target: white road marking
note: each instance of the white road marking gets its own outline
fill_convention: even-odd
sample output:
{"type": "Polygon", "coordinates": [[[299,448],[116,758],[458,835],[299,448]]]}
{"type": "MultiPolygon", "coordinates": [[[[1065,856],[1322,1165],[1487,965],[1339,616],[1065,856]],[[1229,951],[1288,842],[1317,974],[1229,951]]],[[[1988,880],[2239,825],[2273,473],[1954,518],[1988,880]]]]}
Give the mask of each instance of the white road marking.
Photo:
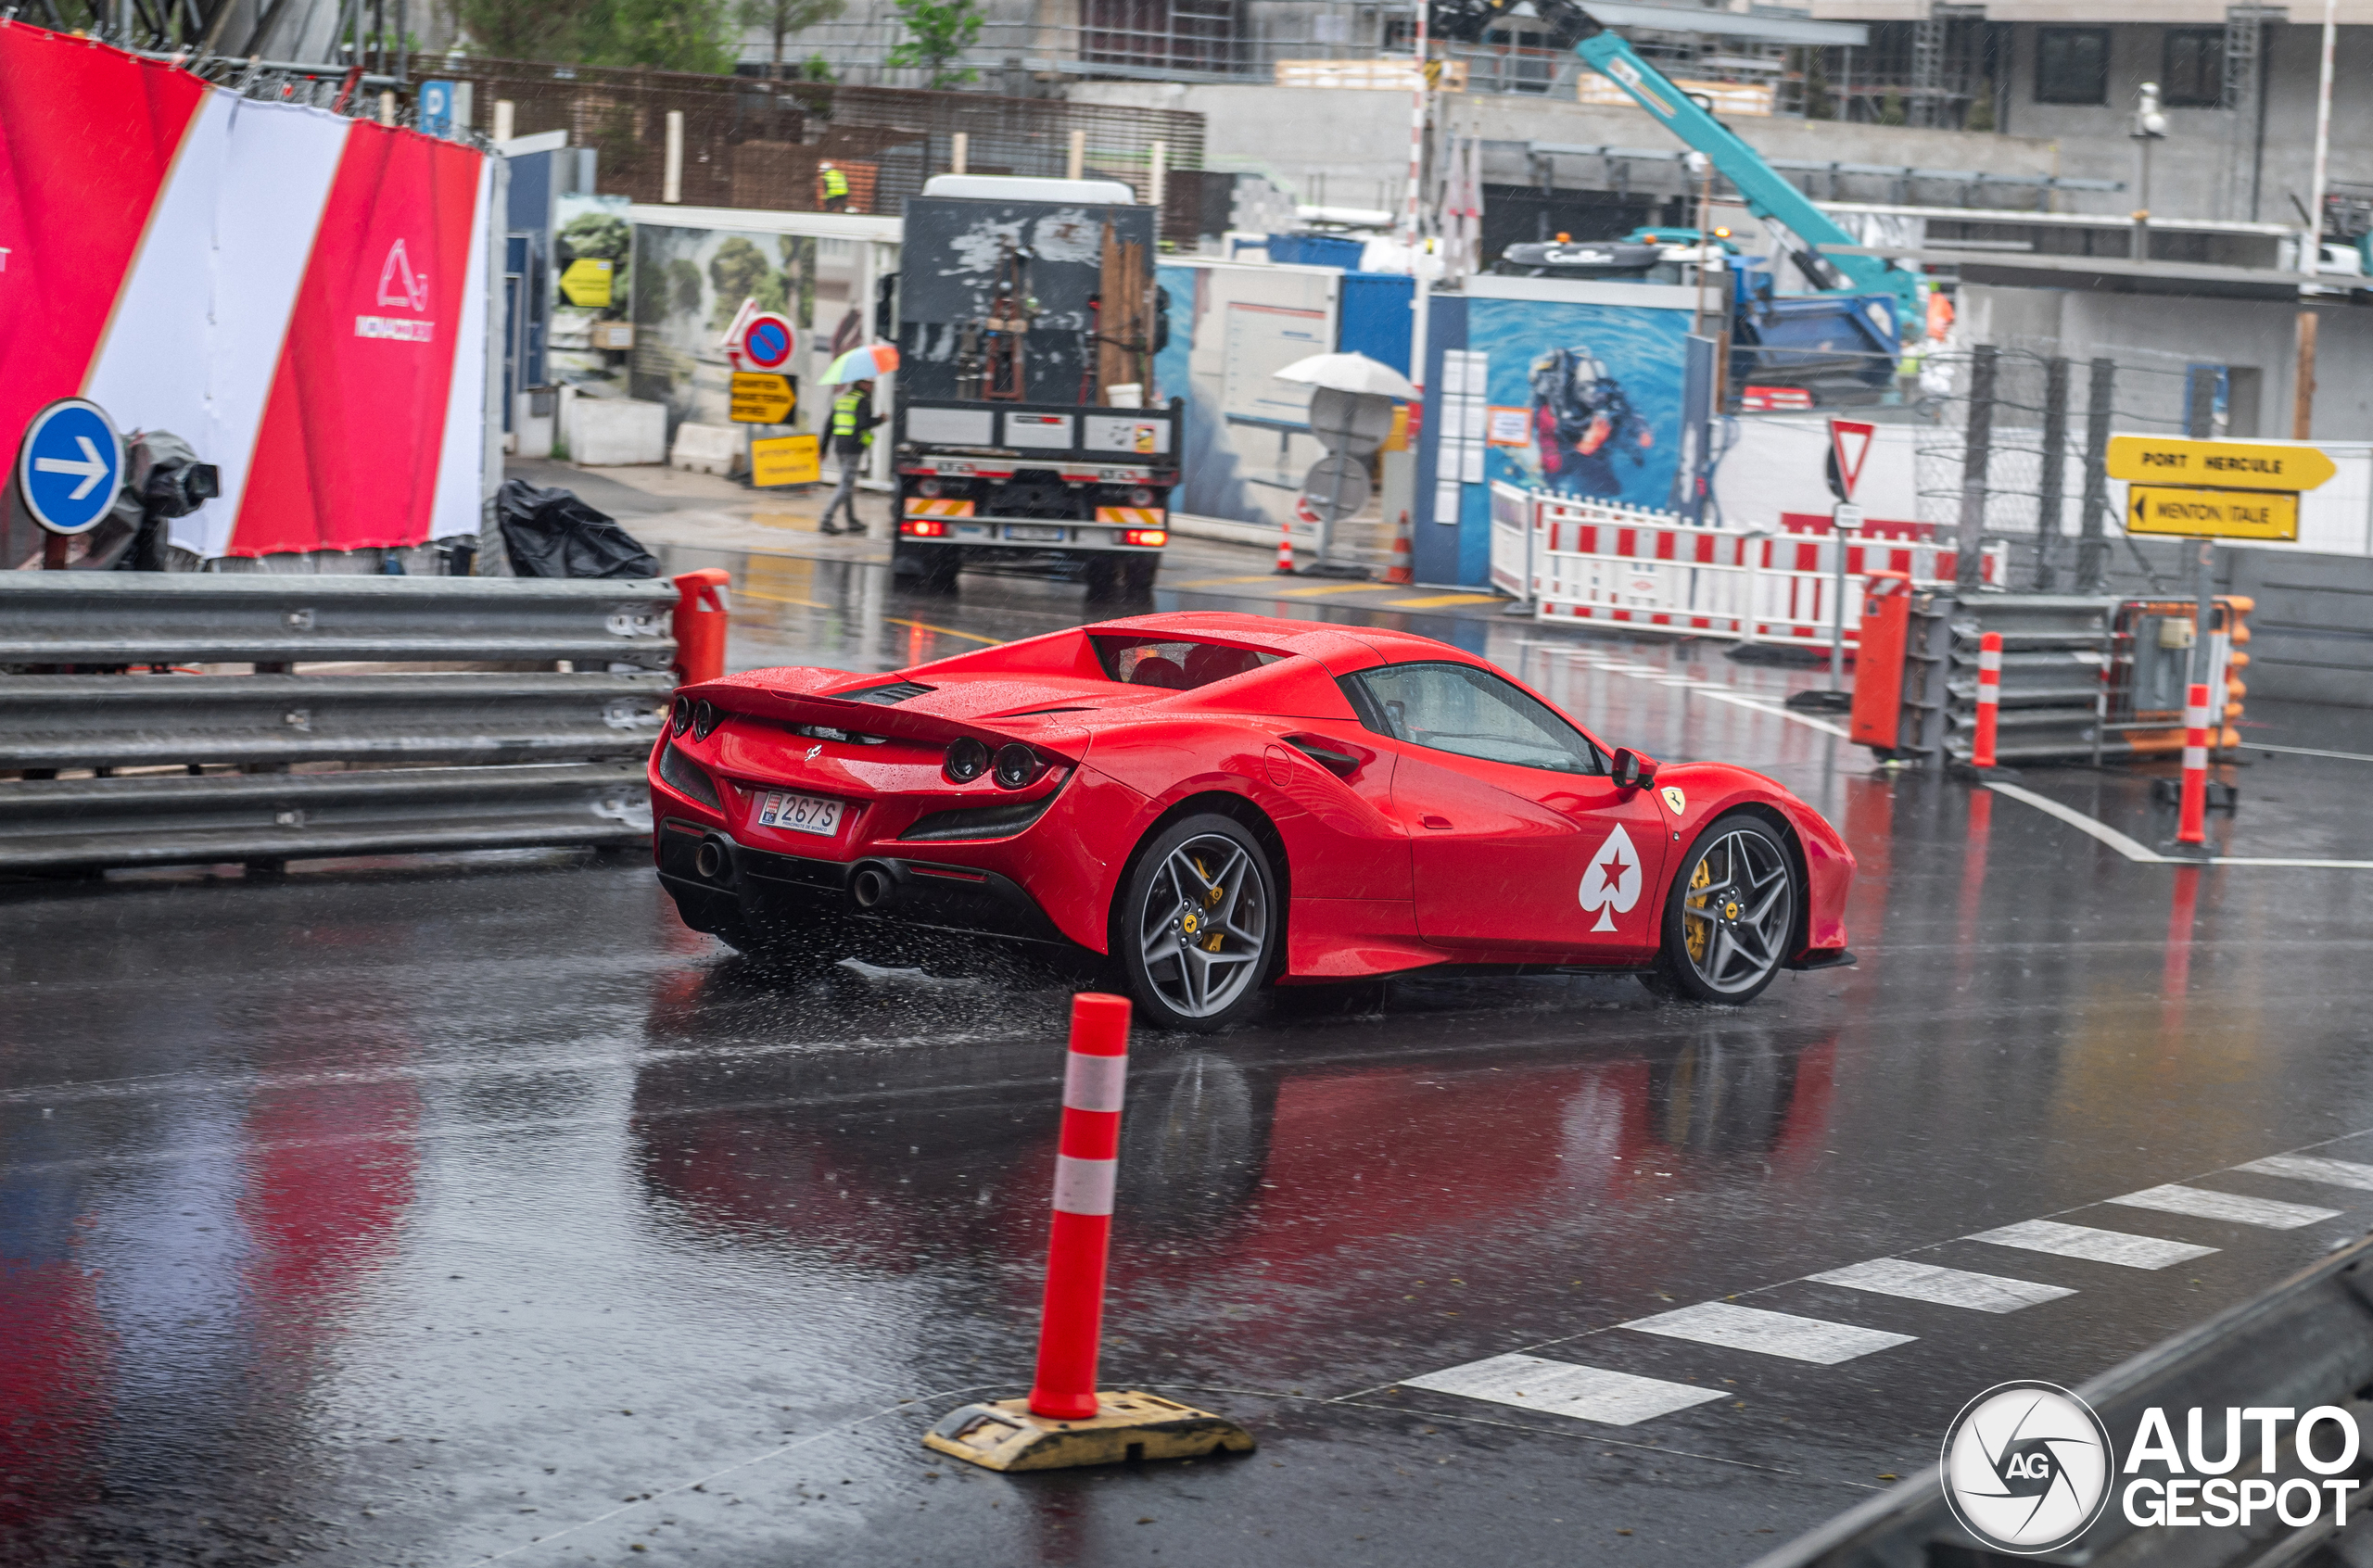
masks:
{"type": "Polygon", "coordinates": [[[2176,1184],[2165,1184],[2105,1200],[2112,1204],[2276,1229],[2295,1229],[2338,1217],[2340,1211],[2176,1184]]]}
{"type": "Polygon", "coordinates": [[[2076,1293],[2069,1288],[1889,1258],[1884,1258],[1808,1276],[1809,1281],[1930,1303],[1994,1313],[2006,1313],[2076,1293]]]}
{"type": "Polygon", "coordinates": [[[2285,867],[2347,869],[2373,869],[2373,860],[2357,860],[2276,857],[2212,856],[2210,864],[2285,867]]]}
{"type": "Polygon", "coordinates": [[[2103,823],[2058,802],[2015,785],[1999,781],[1988,781],[1986,788],[2037,808],[2106,844],[2131,861],[2153,864],[2166,863],[2168,859],[2103,823]]]}
{"type": "Polygon", "coordinates": [[[1910,1341],[1917,1337],[1722,1302],[1707,1302],[1625,1323],[1624,1327],[1642,1332],[1827,1365],[1838,1363],[1910,1341]]]}
{"type": "Polygon", "coordinates": [[[2307,1156],[2279,1155],[2252,1161],[2234,1168],[2238,1170],[2373,1192],[2373,1165],[2307,1156]]]}
{"type": "Polygon", "coordinates": [[[1838,738],[1850,738],[1850,730],[1839,725],[1734,691],[1726,687],[1694,677],[1676,676],[1667,667],[1632,664],[1574,651],[1563,644],[1520,639],[1519,646],[1553,650],[1574,663],[1613,674],[1643,678],[1809,727],[1838,738]]]}
{"type": "Polygon", "coordinates": [[[2031,1220],[1969,1236],[1969,1240],[2132,1268],[2156,1270],[2214,1253],[2218,1248],[2043,1220],[2031,1220]]]}
{"type": "Polygon", "coordinates": [[[2365,762],[2373,762],[2373,755],[2343,752],[2287,746],[2246,740],[2239,750],[2255,750],[2279,753],[2365,762]]]}
{"type": "Polygon", "coordinates": [[[1610,1425],[1626,1426],[1723,1397],[1722,1392],[1521,1354],[1506,1354],[1402,1382],[1402,1385],[1502,1403],[1610,1425]]]}

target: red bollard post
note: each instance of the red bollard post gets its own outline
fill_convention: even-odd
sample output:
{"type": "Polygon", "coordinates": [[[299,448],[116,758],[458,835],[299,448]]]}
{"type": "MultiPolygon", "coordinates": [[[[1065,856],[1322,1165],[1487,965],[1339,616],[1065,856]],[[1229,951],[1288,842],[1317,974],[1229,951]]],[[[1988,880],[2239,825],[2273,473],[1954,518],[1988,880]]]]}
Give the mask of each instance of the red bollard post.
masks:
{"type": "Polygon", "coordinates": [[[1978,769],[1991,769],[1997,766],[1997,733],[2002,649],[2001,634],[1989,632],[1981,636],[1977,683],[1975,727],[1972,763],[1978,769]]]}
{"type": "Polygon", "coordinates": [[[678,646],[675,671],[679,685],[696,684],[719,678],[725,671],[728,616],[725,599],[731,574],[721,568],[705,568],[680,574],[674,578],[680,596],[673,615],[673,631],[678,646]]]}
{"type": "Polygon", "coordinates": [[[1083,993],[1073,998],[1054,1194],[1054,1208],[1035,1378],[1027,1402],[1031,1413],[1054,1420],[1088,1420],[1098,1415],[1097,1369],[1126,1068],[1131,1004],[1123,997],[1083,993]]]}
{"type": "Polygon", "coordinates": [[[2204,683],[2193,683],[2189,687],[2185,717],[2186,728],[2182,758],[2181,788],[2177,843],[2203,846],[2209,719],[2209,687],[2204,683]]]}
{"type": "Polygon", "coordinates": [[[1073,997],[1040,1336],[1034,1384],[1028,1397],[965,1405],[940,1418],[921,1438],[926,1449],[996,1471],[1038,1470],[1251,1451],[1254,1437],[1226,1418],[1141,1390],[1098,1391],[1097,1376],[1126,1066],[1131,1004],[1123,997],[1085,993],[1073,997]]]}

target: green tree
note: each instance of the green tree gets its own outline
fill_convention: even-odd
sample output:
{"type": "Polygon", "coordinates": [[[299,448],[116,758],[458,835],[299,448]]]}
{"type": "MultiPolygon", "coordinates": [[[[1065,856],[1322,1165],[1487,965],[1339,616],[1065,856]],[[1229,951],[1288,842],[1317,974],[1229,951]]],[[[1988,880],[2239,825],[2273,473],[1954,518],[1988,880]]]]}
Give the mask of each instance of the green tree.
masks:
{"type": "Polygon", "coordinates": [[[1996,130],[1995,100],[1995,86],[1990,77],[1980,80],[1972,97],[1963,127],[1969,131],[1989,133],[1996,130]]]}
{"type": "Polygon", "coordinates": [[[641,66],[691,72],[723,73],[730,71],[737,52],[730,20],[731,0],[582,0],[579,61],[594,66],[641,66]]]}
{"type": "Polygon", "coordinates": [[[953,69],[951,64],[977,41],[983,20],[976,0],[894,0],[909,37],[885,53],[884,63],[893,68],[920,69],[926,75],[925,86],[932,89],[950,89],[977,82],[979,72],[970,68],[953,69]]]}
{"type": "MultiPolygon", "coordinates": [[[[840,16],[845,10],[845,0],[737,0],[736,19],[742,27],[766,29],[771,40],[771,78],[784,79],[785,42],[787,36],[840,16]]],[[[793,77],[801,73],[794,68],[793,77]]]]}
{"type": "Polygon", "coordinates": [[[1883,95],[1877,118],[1877,123],[1889,126],[1903,126],[1907,121],[1905,100],[1901,91],[1890,89],[1883,95]]]}
{"type": "Polygon", "coordinates": [[[668,282],[669,304],[674,311],[688,316],[695,315],[699,309],[702,291],[701,272],[697,265],[687,258],[678,257],[667,262],[666,272],[668,282]]]}
{"type": "Polygon", "coordinates": [[[837,82],[837,74],[822,54],[817,53],[811,55],[799,68],[798,76],[800,80],[829,84],[837,82]]]}

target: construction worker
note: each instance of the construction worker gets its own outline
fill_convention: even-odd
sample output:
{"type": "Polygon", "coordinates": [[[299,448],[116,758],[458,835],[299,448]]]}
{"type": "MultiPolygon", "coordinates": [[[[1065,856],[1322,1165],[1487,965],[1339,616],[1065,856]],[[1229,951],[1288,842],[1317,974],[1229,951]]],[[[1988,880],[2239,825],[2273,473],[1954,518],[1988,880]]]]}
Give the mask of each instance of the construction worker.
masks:
{"type": "Polygon", "coordinates": [[[841,466],[836,490],[818,528],[826,535],[864,534],[865,526],[856,512],[854,502],[857,475],[872,439],[871,428],[881,422],[871,407],[872,381],[862,381],[846,386],[831,403],[831,448],[840,459],[841,466]],[[836,525],[834,517],[844,510],[849,523],[845,529],[836,525]]]}
{"type": "Polygon", "coordinates": [[[847,174],[828,159],[819,165],[818,181],[820,202],[824,210],[835,212],[845,210],[850,192],[850,186],[847,174]]]}

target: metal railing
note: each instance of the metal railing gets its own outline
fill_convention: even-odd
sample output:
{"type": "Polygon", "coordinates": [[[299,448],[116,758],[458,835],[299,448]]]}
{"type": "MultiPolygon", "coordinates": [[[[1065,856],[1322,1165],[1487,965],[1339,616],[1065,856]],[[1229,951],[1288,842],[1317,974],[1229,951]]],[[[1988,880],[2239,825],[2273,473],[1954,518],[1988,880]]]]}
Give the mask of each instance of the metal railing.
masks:
{"type": "Polygon", "coordinates": [[[163,575],[0,573],[0,872],[82,872],[112,866],[238,862],[524,845],[628,845],[648,841],[651,821],[641,773],[672,686],[674,585],[662,581],[163,575]]]}

